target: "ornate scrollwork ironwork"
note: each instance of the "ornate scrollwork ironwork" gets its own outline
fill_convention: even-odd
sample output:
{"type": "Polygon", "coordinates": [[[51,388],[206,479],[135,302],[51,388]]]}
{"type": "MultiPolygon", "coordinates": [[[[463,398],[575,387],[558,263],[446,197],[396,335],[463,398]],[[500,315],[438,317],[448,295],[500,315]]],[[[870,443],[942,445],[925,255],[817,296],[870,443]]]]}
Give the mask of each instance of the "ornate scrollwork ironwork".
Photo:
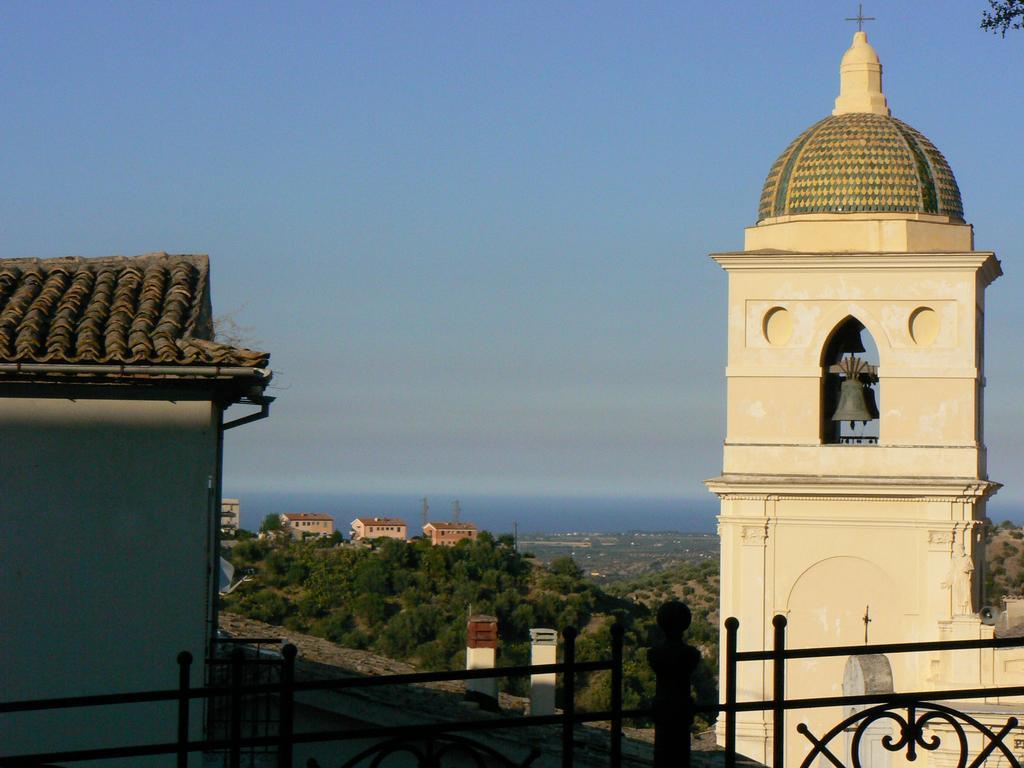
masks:
{"type": "Polygon", "coordinates": [[[890,752],[905,751],[907,761],[915,761],[919,750],[934,751],[940,747],[942,737],[933,733],[928,737],[925,733],[930,724],[941,722],[948,726],[957,738],[959,750],[955,768],[978,768],[996,751],[1004,757],[1011,768],[1021,768],[1021,763],[1004,742],[1005,737],[1019,724],[1017,718],[1011,716],[997,732],[965,713],[934,702],[913,701],[909,703],[883,704],[862,710],[847,718],[832,728],[820,740],[813,735],[805,723],[800,723],[796,729],[811,742],[812,748],[800,768],[809,768],[819,756],[823,756],[838,768],[847,768],[846,764],[829,748],[829,743],[838,735],[853,727],[853,734],[850,744],[850,758],[853,768],[863,768],[860,751],[863,738],[869,727],[884,720],[890,720],[898,730],[898,737],[888,734],[881,738],[881,746],[890,752]],[[975,730],[984,737],[982,749],[969,763],[969,742],[965,725],[975,730]]]}
{"type": "MultiPolygon", "coordinates": [[[[440,734],[429,739],[403,737],[399,736],[373,745],[346,761],[340,768],[354,768],[364,763],[370,768],[379,768],[390,756],[402,754],[413,757],[418,768],[442,768],[444,757],[457,755],[471,760],[477,768],[490,768],[495,765],[504,768],[527,768],[542,754],[536,747],[519,763],[486,745],[455,734],[440,734]]],[[[310,759],[306,768],[320,768],[316,760],[310,759]]]]}

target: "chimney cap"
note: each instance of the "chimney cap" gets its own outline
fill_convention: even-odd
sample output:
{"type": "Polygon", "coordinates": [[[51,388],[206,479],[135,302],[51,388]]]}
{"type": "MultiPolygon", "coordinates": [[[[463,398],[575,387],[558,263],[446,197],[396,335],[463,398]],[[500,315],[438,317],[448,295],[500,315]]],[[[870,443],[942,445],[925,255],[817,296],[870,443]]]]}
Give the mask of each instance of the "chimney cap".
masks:
{"type": "Polygon", "coordinates": [[[540,645],[552,645],[557,644],[557,630],[549,628],[532,628],[529,630],[531,642],[540,645]]]}
{"type": "Polygon", "coordinates": [[[483,615],[477,615],[471,617],[467,624],[467,648],[496,648],[498,639],[497,619],[493,616],[483,615]]]}

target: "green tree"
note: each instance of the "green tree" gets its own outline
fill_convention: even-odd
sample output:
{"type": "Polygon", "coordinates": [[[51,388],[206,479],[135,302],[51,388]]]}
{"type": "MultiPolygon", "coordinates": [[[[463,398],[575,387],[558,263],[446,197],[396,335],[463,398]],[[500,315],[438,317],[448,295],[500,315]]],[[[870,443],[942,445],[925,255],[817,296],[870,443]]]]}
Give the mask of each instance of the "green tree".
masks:
{"type": "Polygon", "coordinates": [[[1007,31],[1011,29],[1015,30],[1024,28],[1024,0],[988,0],[990,9],[982,13],[981,29],[1001,34],[1004,38],[1007,31]]]}
{"type": "Polygon", "coordinates": [[[256,620],[271,624],[280,625],[288,614],[290,606],[287,600],[280,594],[269,589],[262,589],[241,598],[240,606],[245,614],[256,620]]]}
{"type": "MultiPolygon", "coordinates": [[[[455,547],[432,547],[427,541],[380,541],[375,548],[323,546],[323,540],[295,541],[285,536],[238,543],[229,554],[233,563],[256,569],[256,579],[223,599],[226,608],[260,620],[323,637],[349,648],[368,650],[412,662],[425,669],[458,669],[465,665],[466,609],[498,616],[501,648],[498,663],[505,666],[529,662],[529,630],[534,627],[578,627],[577,656],[580,660],[606,659],[610,653],[608,629],[616,619],[625,626],[625,700],[627,707],[642,707],[654,693],[654,678],[646,660],[646,649],[661,640],[650,610],[636,600],[639,591],[648,593],[655,604],[688,585],[693,622],[686,639],[700,647],[708,662],[694,688],[705,691],[713,685],[717,659],[717,562],[690,563],[615,585],[611,594],[584,578],[582,569],[569,557],[560,558],[547,568],[529,560],[506,541],[483,536],[455,547]]],[[[606,709],[609,689],[607,674],[581,675],[577,684],[583,702],[592,709],[606,709]]],[[[502,682],[502,690],[525,694],[525,680],[502,682]]],[[[1022,555],[1015,550],[1014,566],[1022,555]]]]}
{"type": "Polygon", "coordinates": [[[381,596],[370,593],[364,593],[357,596],[353,603],[353,610],[355,614],[364,624],[367,629],[374,630],[387,619],[389,612],[389,605],[381,596]]]}
{"type": "Polygon", "coordinates": [[[281,521],[279,515],[271,513],[266,515],[263,520],[260,527],[260,532],[266,533],[280,531],[282,527],[281,521]]]}
{"type": "Polygon", "coordinates": [[[553,574],[570,577],[574,579],[581,579],[583,575],[583,571],[570,556],[564,556],[553,559],[550,565],[549,569],[553,574]]]}
{"type": "Polygon", "coordinates": [[[342,642],[346,635],[352,631],[355,627],[354,619],[350,611],[343,608],[334,611],[314,626],[316,633],[336,643],[342,642]]]}

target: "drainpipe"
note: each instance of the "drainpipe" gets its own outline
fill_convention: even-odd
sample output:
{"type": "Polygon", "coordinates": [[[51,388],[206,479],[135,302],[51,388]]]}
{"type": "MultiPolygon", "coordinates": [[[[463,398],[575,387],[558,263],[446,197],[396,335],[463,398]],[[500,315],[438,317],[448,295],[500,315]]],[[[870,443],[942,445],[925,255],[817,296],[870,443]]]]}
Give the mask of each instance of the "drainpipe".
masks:
{"type": "MultiPolygon", "coordinates": [[[[530,683],[530,715],[553,715],[555,711],[555,691],[556,677],[555,673],[531,674],[530,683]]],[[[530,630],[531,646],[531,665],[544,665],[557,663],[557,630],[548,628],[534,628],[530,630]]]]}
{"type": "MultiPolygon", "coordinates": [[[[467,626],[466,670],[483,669],[493,669],[496,663],[497,633],[497,617],[484,615],[470,616],[467,626]]],[[[497,710],[498,683],[497,678],[485,678],[466,681],[466,699],[479,703],[482,708],[497,710]]]]}

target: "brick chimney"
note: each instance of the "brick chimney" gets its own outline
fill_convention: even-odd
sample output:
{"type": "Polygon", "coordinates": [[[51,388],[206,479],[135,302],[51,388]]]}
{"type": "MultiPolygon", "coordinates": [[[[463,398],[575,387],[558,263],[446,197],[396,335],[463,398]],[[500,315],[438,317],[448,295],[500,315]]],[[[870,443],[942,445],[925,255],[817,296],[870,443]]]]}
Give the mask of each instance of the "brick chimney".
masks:
{"type": "MultiPolygon", "coordinates": [[[[555,673],[531,674],[530,691],[530,715],[552,715],[555,711],[555,691],[556,677],[555,673]]],[[[531,644],[531,665],[543,665],[557,663],[557,630],[546,628],[534,628],[530,630],[531,644]]]]}
{"type": "MultiPolygon", "coordinates": [[[[498,634],[496,617],[485,615],[470,616],[467,626],[467,639],[466,670],[495,668],[498,634]]],[[[497,709],[498,682],[496,677],[466,681],[466,698],[480,703],[482,707],[497,709]]]]}

